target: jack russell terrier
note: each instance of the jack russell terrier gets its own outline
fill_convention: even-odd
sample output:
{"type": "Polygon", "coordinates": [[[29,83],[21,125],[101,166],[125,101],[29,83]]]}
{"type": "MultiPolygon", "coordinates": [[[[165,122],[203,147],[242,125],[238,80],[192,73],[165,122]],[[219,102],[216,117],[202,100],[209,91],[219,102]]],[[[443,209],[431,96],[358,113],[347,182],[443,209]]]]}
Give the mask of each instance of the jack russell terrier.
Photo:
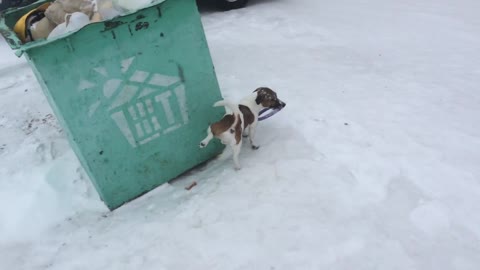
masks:
{"type": "Polygon", "coordinates": [[[237,105],[225,100],[217,101],[213,107],[223,106],[232,111],[232,114],[227,114],[219,121],[210,125],[207,129],[207,136],[200,144],[200,148],[205,148],[214,137],[221,140],[224,145],[231,145],[233,152],[233,157],[235,169],[239,171],[240,167],[238,158],[242,144],[242,135],[249,138],[252,149],[256,150],[260,147],[254,143],[255,131],[258,122],[259,114],[262,110],[269,109],[275,109],[280,110],[287,105],[277,98],[277,94],[269,88],[265,87],[260,87],[250,95],[246,97],[237,105]]]}

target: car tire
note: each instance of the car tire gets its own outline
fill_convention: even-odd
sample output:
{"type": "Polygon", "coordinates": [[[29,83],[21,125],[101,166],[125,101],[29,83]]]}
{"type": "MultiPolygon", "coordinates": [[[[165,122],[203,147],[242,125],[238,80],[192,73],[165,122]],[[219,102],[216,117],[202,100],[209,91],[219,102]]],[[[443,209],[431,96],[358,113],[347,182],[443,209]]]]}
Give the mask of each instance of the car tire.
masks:
{"type": "Polygon", "coordinates": [[[219,7],[224,10],[238,9],[239,8],[245,7],[248,2],[248,0],[216,0],[219,7]]]}

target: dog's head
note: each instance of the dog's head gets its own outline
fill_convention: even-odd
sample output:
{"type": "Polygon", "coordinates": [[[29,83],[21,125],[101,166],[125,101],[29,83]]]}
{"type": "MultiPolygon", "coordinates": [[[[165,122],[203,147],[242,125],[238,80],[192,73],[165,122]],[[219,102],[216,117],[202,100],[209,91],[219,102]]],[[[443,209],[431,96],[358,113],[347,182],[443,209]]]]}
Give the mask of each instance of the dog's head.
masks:
{"type": "Polygon", "coordinates": [[[281,109],[286,106],[286,104],[278,98],[276,93],[272,89],[265,87],[262,87],[258,88],[253,92],[257,94],[257,96],[255,100],[258,106],[259,105],[260,105],[265,108],[280,109],[281,109]]]}

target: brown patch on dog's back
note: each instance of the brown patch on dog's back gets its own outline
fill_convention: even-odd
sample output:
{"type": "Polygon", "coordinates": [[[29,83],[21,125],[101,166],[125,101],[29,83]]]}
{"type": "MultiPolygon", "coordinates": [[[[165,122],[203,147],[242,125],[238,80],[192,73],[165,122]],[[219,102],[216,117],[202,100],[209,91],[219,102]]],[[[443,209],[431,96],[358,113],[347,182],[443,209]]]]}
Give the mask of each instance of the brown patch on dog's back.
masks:
{"type": "Polygon", "coordinates": [[[219,136],[230,129],[230,131],[235,137],[236,144],[239,144],[242,138],[242,121],[239,116],[234,116],[233,114],[229,114],[224,116],[221,120],[215,123],[210,126],[212,132],[214,136],[219,136]],[[233,128],[232,126],[235,122],[235,117],[239,117],[238,118],[237,124],[233,128]]]}
{"type": "Polygon", "coordinates": [[[239,108],[243,115],[244,121],[245,122],[243,127],[244,129],[254,122],[255,118],[254,119],[254,115],[252,112],[248,107],[243,105],[239,105],[239,108]]]}
{"type": "Polygon", "coordinates": [[[235,118],[233,114],[229,114],[227,115],[226,115],[219,121],[211,125],[211,129],[212,133],[216,136],[218,136],[232,127],[233,123],[234,125],[235,118]]]}

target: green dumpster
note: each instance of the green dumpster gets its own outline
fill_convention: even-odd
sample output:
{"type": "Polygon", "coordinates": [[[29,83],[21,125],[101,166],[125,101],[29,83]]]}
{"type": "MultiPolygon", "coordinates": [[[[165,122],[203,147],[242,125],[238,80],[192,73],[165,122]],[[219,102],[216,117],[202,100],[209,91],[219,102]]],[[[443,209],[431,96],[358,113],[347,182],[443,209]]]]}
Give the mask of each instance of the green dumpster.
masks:
{"type": "Polygon", "coordinates": [[[130,14],[107,21],[90,24],[76,32],[54,40],[44,40],[22,44],[11,29],[19,17],[45,1],[22,8],[7,11],[1,16],[0,31],[17,55],[25,55],[67,136],[72,147],[104,202],[110,209],[114,209],[220,153],[224,147],[219,143],[200,151],[197,144],[205,135],[205,131],[211,119],[217,119],[223,115],[224,111],[212,108],[213,102],[222,99],[195,0],[168,0],[159,4],[155,4],[130,14]]]}

